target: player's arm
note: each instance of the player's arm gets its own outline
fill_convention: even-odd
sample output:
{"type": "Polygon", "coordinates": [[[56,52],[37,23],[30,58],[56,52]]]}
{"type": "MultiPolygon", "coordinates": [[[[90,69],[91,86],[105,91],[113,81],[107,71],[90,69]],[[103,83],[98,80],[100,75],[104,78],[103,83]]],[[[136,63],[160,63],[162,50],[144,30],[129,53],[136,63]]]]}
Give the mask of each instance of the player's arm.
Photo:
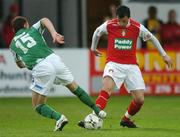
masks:
{"type": "Polygon", "coordinates": [[[98,51],[97,48],[98,43],[100,38],[103,34],[107,34],[107,22],[104,23],[95,30],[93,34],[92,40],[91,49],[94,53],[96,56],[101,56],[102,55],[101,52],[98,51]]]}
{"type": "Polygon", "coordinates": [[[164,61],[167,65],[170,69],[171,68],[173,67],[173,62],[171,58],[170,58],[162,47],[160,43],[154,35],[150,32],[142,25],[140,27],[140,37],[144,38],[143,39],[143,41],[145,41],[150,40],[156,48],[162,57],[164,61]]]}
{"type": "Polygon", "coordinates": [[[12,53],[17,66],[20,68],[26,68],[25,64],[23,62],[20,58],[15,52],[11,50],[12,53]]]}
{"type": "Polygon", "coordinates": [[[26,67],[22,61],[20,60],[16,62],[16,65],[20,68],[26,68],[26,67]]]}
{"type": "Polygon", "coordinates": [[[57,32],[54,27],[54,26],[51,21],[47,18],[43,18],[35,24],[34,23],[33,27],[38,30],[41,34],[43,33],[45,28],[47,28],[51,35],[54,43],[56,42],[60,44],[64,44],[65,43],[64,40],[64,36],[63,36],[58,33],[57,32]]]}

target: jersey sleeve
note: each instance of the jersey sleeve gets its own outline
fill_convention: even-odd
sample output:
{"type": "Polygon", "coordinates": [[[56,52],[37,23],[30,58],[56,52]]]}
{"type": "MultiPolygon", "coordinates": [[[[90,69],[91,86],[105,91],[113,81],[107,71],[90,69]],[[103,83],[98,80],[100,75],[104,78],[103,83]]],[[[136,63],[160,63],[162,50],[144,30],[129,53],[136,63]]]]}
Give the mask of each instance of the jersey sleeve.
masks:
{"type": "Polygon", "coordinates": [[[105,34],[109,33],[107,31],[107,25],[108,21],[105,22],[96,29],[96,35],[100,37],[101,36],[104,34],[105,34]]]}
{"type": "Polygon", "coordinates": [[[165,56],[166,54],[165,50],[164,50],[159,42],[155,36],[142,25],[140,25],[140,34],[139,35],[143,40],[144,41],[150,40],[159,52],[161,55],[161,56],[165,56]]]}
{"type": "Polygon", "coordinates": [[[150,40],[152,37],[152,33],[141,24],[140,25],[140,29],[139,38],[140,36],[143,40],[144,41],[150,40]]]}
{"type": "Polygon", "coordinates": [[[32,26],[32,27],[36,29],[40,34],[43,34],[45,30],[45,28],[41,23],[41,21],[39,21],[32,26]]]}
{"type": "Polygon", "coordinates": [[[107,34],[107,21],[104,23],[96,29],[94,33],[92,38],[91,49],[92,51],[96,50],[100,37],[104,34],[107,34]]]}

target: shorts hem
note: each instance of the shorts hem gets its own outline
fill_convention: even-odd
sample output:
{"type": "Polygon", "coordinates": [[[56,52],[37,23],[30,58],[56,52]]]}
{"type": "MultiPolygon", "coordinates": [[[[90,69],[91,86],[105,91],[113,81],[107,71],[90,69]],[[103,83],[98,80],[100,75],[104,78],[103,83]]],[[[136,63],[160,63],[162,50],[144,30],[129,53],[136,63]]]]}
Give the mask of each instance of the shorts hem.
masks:
{"type": "Polygon", "coordinates": [[[31,90],[41,95],[46,96],[49,94],[47,93],[43,93],[40,91],[36,90],[32,88],[30,88],[31,90]]]}
{"type": "Polygon", "coordinates": [[[68,82],[60,85],[66,86],[70,84],[74,81],[74,79],[70,82],[68,82]]]}
{"type": "MultiPolygon", "coordinates": [[[[145,90],[146,88],[139,87],[141,88],[136,88],[130,89],[126,88],[126,89],[129,93],[133,91],[132,90],[145,90]]],[[[144,91],[144,92],[145,92],[146,91],[144,91]]]]}
{"type": "Polygon", "coordinates": [[[123,83],[117,84],[116,82],[112,75],[106,74],[107,75],[103,75],[103,78],[107,76],[111,77],[114,82],[116,87],[119,89],[120,89],[120,88],[122,84],[123,83]]]}

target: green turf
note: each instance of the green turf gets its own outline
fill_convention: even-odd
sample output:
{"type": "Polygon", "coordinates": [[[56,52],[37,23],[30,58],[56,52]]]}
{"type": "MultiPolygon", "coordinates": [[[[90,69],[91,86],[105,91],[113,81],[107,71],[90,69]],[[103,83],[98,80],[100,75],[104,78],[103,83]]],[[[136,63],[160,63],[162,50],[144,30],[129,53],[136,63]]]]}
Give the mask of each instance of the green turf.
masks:
{"type": "Polygon", "coordinates": [[[52,132],[54,125],[55,121],[41,117],[32,110],[30,98],[0,98],[0,137],[180,137],[180,97],[146,97],[145,105],[141,111],[134,119],[136,123],[141,128],[135,129],[131,129],[119,127],[119,122],[120,118],[124,113],[130,100],[130,97],[112,97],[106,110],[108,114],[107,118],[104,122],[103,128],[101,130],[93,131],[82,129],[77,126],[77,121],[82,119],[86,115],[91,112],[90,109],[85,106],[79,101],[75,98],[49,98],[48,103],[50,105],[67,116],[69,120],[69,124],[66,126],[62,132],[52,132]]]}

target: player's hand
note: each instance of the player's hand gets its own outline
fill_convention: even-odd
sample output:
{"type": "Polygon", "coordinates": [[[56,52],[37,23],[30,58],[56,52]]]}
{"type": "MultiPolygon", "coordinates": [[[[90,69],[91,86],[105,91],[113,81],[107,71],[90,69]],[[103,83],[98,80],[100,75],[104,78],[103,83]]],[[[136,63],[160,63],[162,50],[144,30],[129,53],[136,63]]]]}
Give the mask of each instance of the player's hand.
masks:
{"type": "Polygon", "coordinates": [[[56,32],[55,32],[52,34],[53,42],[54,43],[64,44],[65,43],[64,38],[65,37],[56,32]]]}
{"type": "Polygon", "coordinates": [[[168,55],[164,55],[166,56],[163,56],[163,59],[164,61],[167,65],[169,69],[173,69],[173,61],[168,55]]]}
{"type": "Polygon", "coordinates": [[[100,57],[102,56],[102,53],[101,52],[97,50],[93,50],[94,55],[100,57]]]}

